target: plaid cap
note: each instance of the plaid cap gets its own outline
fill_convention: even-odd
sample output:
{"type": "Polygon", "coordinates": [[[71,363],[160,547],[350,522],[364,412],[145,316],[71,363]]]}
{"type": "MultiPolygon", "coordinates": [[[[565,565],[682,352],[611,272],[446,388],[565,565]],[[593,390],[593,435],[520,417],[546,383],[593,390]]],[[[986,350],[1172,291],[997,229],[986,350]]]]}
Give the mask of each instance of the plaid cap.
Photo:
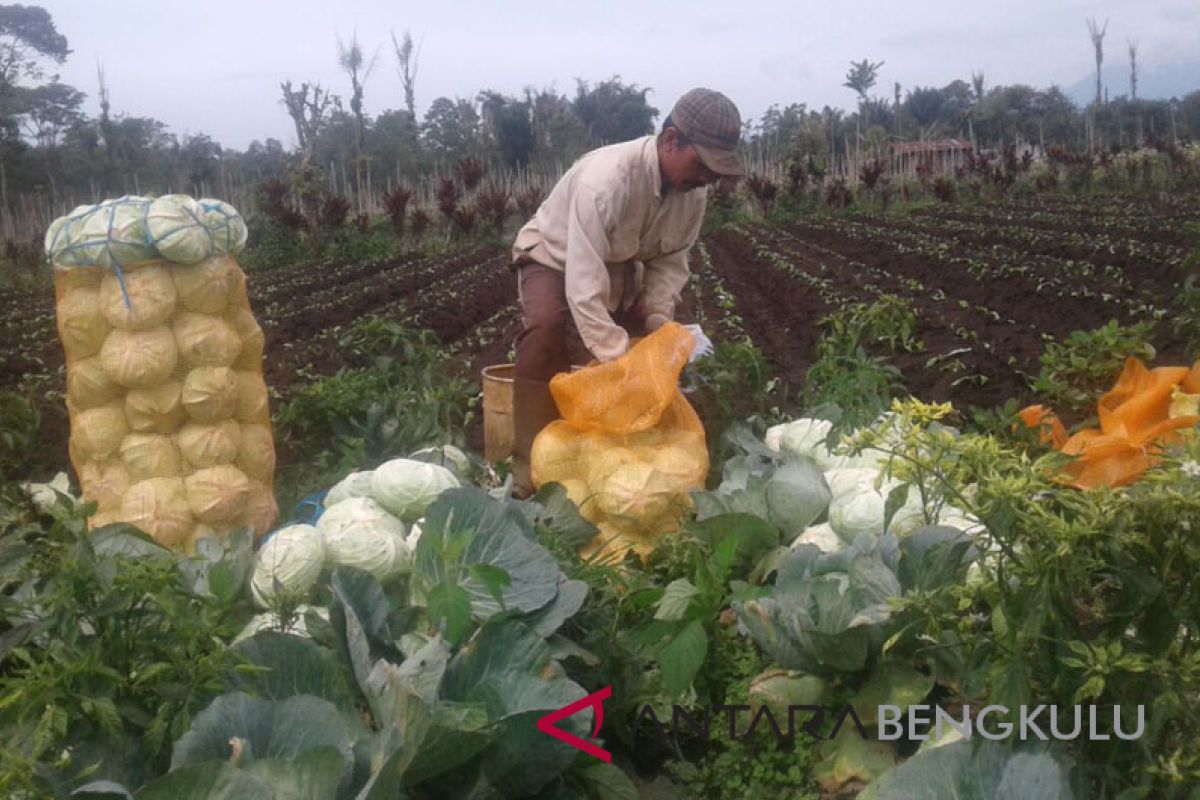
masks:
{"type": "Polygon", "coordinates": [[[746,174],[745,165],[736,150],[741,131],[741,120],[739,111],[732,101],[722,93],[704,88],[695,88],[683,95],[676,103],[670,114],[671,123],[694,143],[705,165],[718,174],[728,176],[741,176],[746,174]]]}

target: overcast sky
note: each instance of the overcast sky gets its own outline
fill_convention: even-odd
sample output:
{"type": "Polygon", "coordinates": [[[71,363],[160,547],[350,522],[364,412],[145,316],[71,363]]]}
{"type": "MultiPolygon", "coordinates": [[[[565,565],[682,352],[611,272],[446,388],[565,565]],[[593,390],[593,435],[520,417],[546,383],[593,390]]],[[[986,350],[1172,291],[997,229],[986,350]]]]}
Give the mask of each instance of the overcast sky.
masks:
{"type": "MultiPolygon", "coordinates": [[[[87,93],[86,111],[97,114],[96,62],[103,62],[114,111],[162,120],[177,134],[205,132],[227,147],[244,148],[254,139],[276,138],[291,146],[296,138],[280,101],[280,81],[317,81],[348,98],[350,84],[337,65],[337,36],[347,41],[355,33],[368,56],[378,48],[378,66],[365,87],[367,113],[404,106],[388,31],[410,31],[421,46],[416,92],[419,116],[437,96],[472,97],[482,88],[518,95],[527,85],[573,95],[576,77],[595,82],[614,75],[652,90],[650,101],[664,116],[680,93],[698,84],[725,91],[748,117],[759,117],[772,103],[853,106],[854,94],[841,86],[850,60],[886,61],[873,94],[892,95],[892,84],[940,86],[982,69],[988,84],[1070,85],[1095,69],[1085,19],[1109,20],[1105,64],[1127,64],[1126,39],[1137,39],[1144,70],[1196,61],[1200,48],[1200,0],[1011,0],[987,3],[928,0],[852,2],[620,0],[535,2],[531,0],[426,0],[420,3],[391,0],[56,0],[42,3],[74,51],[60,70],[62,80],[87,93]]],[[[1124,82],[1109,89],[1113,95],[1128,91],[1124,82]]]]}

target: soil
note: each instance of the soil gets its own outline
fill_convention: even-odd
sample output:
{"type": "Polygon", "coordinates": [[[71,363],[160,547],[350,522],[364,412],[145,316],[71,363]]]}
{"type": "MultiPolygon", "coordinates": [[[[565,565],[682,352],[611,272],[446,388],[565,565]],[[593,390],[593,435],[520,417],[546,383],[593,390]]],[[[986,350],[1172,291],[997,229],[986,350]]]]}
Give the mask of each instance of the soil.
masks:
{"type": "MultiPolygon", "coordinates": [[[[1036,198],[995,204],[925,209],[908,217],[851,216],[870,236],[850,237],[825,219],[804,220],[783,228],[756,225],[719,231],[704,238],[714,273],[732,295],[743,328],[793,390],[801,387],[814,358],[820,319],[845,303],[870,301],[883,292],[904,298],[916,313],[924,351],[890,356],[904,376],[909,391],[925,400],[954,402],[957,407],[994,406],[1010,398],[1030,402],[1029,376],[1036,374],[1045,341],[1102,325],[1120,312],[1097,298],[1103,293],[1122,291],[1118,281],[1132,282],[1142,299],[1169,306],[1183,277],[1178,256],[1197,246],[1195,205],[1172,198],[1160,199],[1161,208],[1142,208],[1129,199],[1109,198],[1090,208],[1070,199],[1036,198]],[[916,233],[942,243],[948,252],[1000,267],[1013,251],[1038,268],[1023,276],[977,277],[958,265],[916,255],[889,242],[916,233]],[[1089,283],[1093,297],[1059,297],[1038,290],[1039,272],[1067,262],[1089,261],[1102,268],[1089,283]],[[827,280],[825,297],[772,262],[827,280]],[[930,365],[931,358],[965,348],[956,373],[930,365]],[[1118,242],[1116,249],[1089,244],[1088,235],[1118,242]]],[[[453,370],[476,382],[483,366],[506,362],[520,327],[515,278],[502,248],[472,247],[448,256],[429,257],[414,253],[386,263],[342,266],[319,265],[248,273],[248,294],[266,338],[264,373],[276,405],[312,379],[350,366],[337,340],[352,322],[370,313],[431,330],[453,355],[453,370]]],[[[21,474],[45,479],[67,466],[68,424],[61,400],[64,386],[63,358],[54,323],[53,292],[0,292],[0,386],[31,393],[42,416],[37,437],[21,474]]],[[[708,286],[692,281],[676,316],[685,322],[701,319],[712,336],[728,313],[708,286]]],[[[1184,347],[1159,324],[1158,363],[1185,363],[1184,347]]],[[[466,437],[471,449],[482,450],[481,420],[476,419],[466,437]]],[[[577,362],[588,358],[576,335],[571,344],[577,362]]]]}

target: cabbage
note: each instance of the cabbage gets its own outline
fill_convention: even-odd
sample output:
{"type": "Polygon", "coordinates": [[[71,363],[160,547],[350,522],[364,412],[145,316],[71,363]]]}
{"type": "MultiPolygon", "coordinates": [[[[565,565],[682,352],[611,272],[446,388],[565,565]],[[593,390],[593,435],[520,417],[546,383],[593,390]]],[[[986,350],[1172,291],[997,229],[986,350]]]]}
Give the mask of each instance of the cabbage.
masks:
{"type": "Polygon", "coordinates": [[[149,203],[147,197],[125,196],[117,199],[107,200],[93,207],[79,206],[72,212],[68,221],[69,230],[59,237],[58,250],[51,255],[54,262],[72,266],[93,266],[112,267],[118,264],[123,266],[151,260],[157,257],[153,247],[146,243],[145,210],[149,203]]]}
{"type": "Polygon", "coordinates": [[[181,404],[189,417],[198,422],[215,422],[232,417],[237,407],[239,385],[234,372],[226,367],[198,367],[189,371],[184,380],[181,392],[181,404]]]}
{"type": "Polygon", "coordinates": [[[271,607],[276,600],[302,598],[311,590],[320,575],[325,555],[323,540],[319,533],[312,525],[298,524],[286,527],[272,533],[263,543],[257,553],[251,579],[251,593],[256,604],[263,608],[271,607]]]}
{"type": "Polygon", "coordinates": [[[237,399],[234,415],[238,421],[246,423],[261,423],[269,421],[268,390],[262,375],[256,371],[237,371],[235,375],[237,386],[237,399]]]}
{"type": "Polygon", "coordinates": [[[174,324],[174,333],[180,357],[188,367],[209,366],[229,366],[236,360],[242,348],[242,342],[235,328],[221,317],[191,312],[180,313],[174,324]]]}
{"type": "Polygon", "coordinates": [[[269,426],[264,424],[241,424],[240,429],[240,439],[236,457],[236,465],[250,477],[266,481],[273,479],[275,467],[275,453],[273,440],[269,426]]]}
{"type": "Polygon", "coordinates": [[[230,312],[225,319],[237,333],[241,341],[241,349],[236,359],[233,363],[234,368],[240,370],[261,370],[264,352],[264,335],[261,328],[248,308],[243,307],[230,312]]]}
{"type": "Polygon", "coordinates": [[[177,436],[177,441],[181,453],[187,462],[199,468],[231,463],[238,459],[242,436],[240,426],[232,420],[226,420],[215,424],[187,423],[180,430],[177,436]]]}
{"type": "Polygon", "coordinates": [[[214,252],[219,253],[236,254],[242,251],[246,243],[248,231],[245,221],[233,206],[221,200],[209,198],[203,198],[197,201],[204,214],[203,219],[212,239],[214,252]]]}
{"type": "Polygon", "coordinates": [[[49,483],[38,483],[26,482],[21,484],[21,488],[29,495],[35,505],[44,513],[51,513],[56,510],[60,494],[67,497],[71,506],[79,505],[79,499],[71,494],[69,478],[65,472],[59,472],[49,483]]]}
{"type": "Polygon", "coordinates": [[[779,452],[784,455],[800,458],[807,458],[817,461],[818,455],[823,459],[829,459],[829,452],[824,443],[832,428],[832,423],[825,420],[809,418],[801,418],[785,425],[780,434],[780,445],[779,452]]]}
{"type": "Polygon", "coordinates": [[[114,524],[121,521],[118,512],[112,511],[99,511],[87,519],[88,530],[94,530],[102,527],[106,525],[114,524]]]}
{"type": "Polygon", "coordinates": [[[780,454],[782,445],[782,437],[785,430],[788,426],[787,422],[770,427],[766,432],[764,436],[764,444],[768,450],[776,454],[780,454]]]}
{"type": "Polygon", "coordinates": [[[136,481],[154,477],[176,477],[180,471],[181,458],[173,436],[154,434],[132,433],[124,438],[120,447],[120,455],[130,477],[136,481]]]}
{"type": "Polygon", "coordinates": [[[580,441],[573,429],[565,425],[552,424],[540,432],[533,442],[530,457],[535,485],[539,486],[577,476],[580,466],[579,459],[580,441]]]}
{"type": "Polygon", "coordinates": [[[70,437],[71,448],[78,461],[93,460],[103,460],[116,453],[129,430],[125,415],[123,402],[117,400],[99,407],[80,412],[75,418],[70,437]]]}
{"type": "Polygon", "coordinates": [[[411,524],[409,531],[404,540],[409,548],[415,555],[416,547],[423,533],[422,525],[424,522],[424,517],[411,524]]]}
{"type": "Polygon", "coordinates": [[[874,536],[882,535],[884,521],[886,497],[877,490],[871,488],[858,491],[850,491],[833,498],[829,506],[828,514],[830,525],[845,542],[853,542],[859,535],[866,534],[874,536]]]}
{"type": "Polygon", "coordinates": [[[149,479],[133,484],[123,497],[121,507],[121,519],[144,530],[164,546],[171,547],[182,545],[193,529],[195,521],[189,509],[183,479],[159,477],[149,479]]]}
{"type": "Polygon", "coordinates": [[[100,304],[108,323],[114,327],[123,329],[142,330],[161,326],[174,314],[177,297],[174,283],[165,267],[158,264],[149,264],[142,266],[123,269],[124,293],[116,273],[112,271],[104,276],[100,291],[100,304]],[[128,307],[125,301],[128,294],[128,307]]]}
{"type": "Polygon", "coordinates": [[[388,461],[376,469],[372,477],[372,497],[386,510],[405,521],[412,521],[422,516],[429,505],[446,489],[458,487],[460,483],[453,473],[443,467],[413,460],[400,458],[388,461]]]}
{"type": "Polygon", "coordinates": [[[144,433],[175,433],[186,418],[180,399],[182,384],[178,382],[168,382],[150,388],[129,390],[125,398],[125,410],[130,427],[134,431],[144,433]]]}
{"type": "Polygon", "coordinates": [[[179,356],[174,337],[168,327],[159,327],[147,330],[131,331],[115,329],[106,338],[101,349],[101,361],[104,371],[113,381],[127,388],[148,388],[165,382],[175,369],[179,356]]]}
{"type": "Polygon", "coordinates": [[[248,479],[248,498],[243,512],[238,521],[239,524],[251,528],[256,536],[261,536],[268,532],[274,525],[278,516],[278,505],[272,492],[263,481],[248,479]]]}
{"type": "Polygon", "coordinates": [[[460,449],[453,445],[448,444],[440,446],[424,448],[409,455],[410,459],[434,464],[448,468],[461,479],[469,477],[471,470],[471,462],[467,455],[460,449]]]}
{"type": "Polygon", "coordinates": [[[845,543],[841,540],[828,523],[807,527],[790,545],[793,550],[804,544],[814,545],[826,553],[838,552],[845,547],[845,543]]]}
{"type": "MultiPolygon", "coordinates": [[[[637,452],[627,447],[611,444],[611,437],[602,437],[598,441],[588,440],[590,453],[586,451],[580,459],[587,470],[586,481],[594,489],[601,488],[611,475],[624,469],[631,464],[637,465],[643,463],[637,452]]],[[[571,472],[575,473],[579,472],[578,463],[571,472]]]]}
{"type": "Polygon", "coordinates": [[[243,472],[232,465],[220,465],[199,470],[184,479],[189,509],[194,516],[202,522],[215,525],[227,524],[235,520],[245,512],[246,503],[249,498],[249,481],[243,472]]]}
{"type": "Polygon", "coordinates": [[[190,196],[174,194],[162,196],[151,203],[146,216],[147,234],[162,257],[181,264],[194,264],[209,257],[213,250],[211,236],[206,225],[207,219],[204,211],[190,196]]]}
{"type": "Polygon", "coordinates": [[[599,486],[593,485],[594,498],[600,512],[610,517],[616,517],[635,525],[641,533],[659,533],[677,526],[679,518],[690,505],[690,496],[670,485],[651,465],[641,461],[630,461],[613,470],[599,486]]]}
{"type": "Polygon", "coordinates": [[[832,497],[836,498],[849,492],[856,492],[868,490],[873,490],[880,479],[880,473],[876,469],[856,467],[845,467],[825,470],[824,477],[830,489],[832,497]]]}
{"type": "Polygon", "coordinates": [[[405,529],[403,523],[370,497],[355,497],[343,501],[327,509],[318,520],[317,528],[324,541],[327,557],[331,564],[357,567],[367,571],[381,579],[396,572],[398,568],[411,564],[411,555],[405,542],[405,529]]]}
{"type": "Polygon", "coordinates": [[[120,508],[123,497],[131,483],[130,476],[122,461],[115,459],[105,461],[89,461],[82,464],[78,469],[84,501],[97,503],[101,511],[114,511],[120,508]]]}
{"type": "Polygon", "coordinates": [[[352,472],[332,487],[327,493],[323,501],[323,506],[327,508],[352,497],[371,497],[372,470],[352,472]]]}
{"type": "Polygon", "coordinates": [[[184,310],[206,314],[218,314],[225,311],[232,298],[236,297],[240,288],[237,276],[238,266],[231,258],[217,257],[192,265],[172,265],[170,270],[177,291],[179,303],[184,310]]]}
{"type": "Polygon", "coordinates": [[[98,356],[76,360],[67,371],[67,399],[74,410],[84,410],[105,404],[119,397],[124,390],[107,375],[98,356]]]}
{"type": "Polygon", "coordinates": [[[311,612],[327,622],[329,621],[329,609],[301,604],[296,606],[290,624],[285,627],[279,614],[273,611],[269,611],[253,616],[239,634],[232,640],[231,644],[236,644],[252,637],[260,632],[267,631],[309,638],[306,621],[306,615],[311,612]]]}
{"type": "Polygon", "coordinates": [[[98,353],[110,329],[101,306],[101,294],[99,289],[80,286],[69,290],[60,297],[56,306],[56,319],[58,331],[67,356],[72,359],[84,358],[98,353]]]}
{"type": "Polygon", "coordinates": [[[773,472],[765,487],[765,496],[770,518],[780,529],[786,542],[809,526],[826,511],[832,496],[819,470],[807,461],[801,460],[785,463],[773,472]]]}

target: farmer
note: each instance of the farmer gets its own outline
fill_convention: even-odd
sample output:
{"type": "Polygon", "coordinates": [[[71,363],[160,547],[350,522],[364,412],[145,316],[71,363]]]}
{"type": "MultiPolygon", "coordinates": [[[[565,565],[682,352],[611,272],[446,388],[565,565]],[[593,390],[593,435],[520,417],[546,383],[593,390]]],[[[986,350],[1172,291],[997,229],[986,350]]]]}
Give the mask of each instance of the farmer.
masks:
{"type": "Polygon", "coordinates": [[[707,186],[721,177],[745,175],[744,165],[736,150],[742,125],[738,109],[724,94],[699,87],[680,97],[658,134],[596,149],[582,157],[563,175],[531,220],[519,231],[513,247],[513,266],[517,271],[524,328],[517,338],[514,390],[514,495],[522,498],[532,493],[529,453],[539,431],[559,416],[548,386],[552,376],[571,367],[567,346],[568,325],[573,322],[589,352],[601,363],[616,359],[627,351],[631,337],[655,331],[672,318],[689,275],[687,253],[697,240],[705,207],[707,186]]]}

